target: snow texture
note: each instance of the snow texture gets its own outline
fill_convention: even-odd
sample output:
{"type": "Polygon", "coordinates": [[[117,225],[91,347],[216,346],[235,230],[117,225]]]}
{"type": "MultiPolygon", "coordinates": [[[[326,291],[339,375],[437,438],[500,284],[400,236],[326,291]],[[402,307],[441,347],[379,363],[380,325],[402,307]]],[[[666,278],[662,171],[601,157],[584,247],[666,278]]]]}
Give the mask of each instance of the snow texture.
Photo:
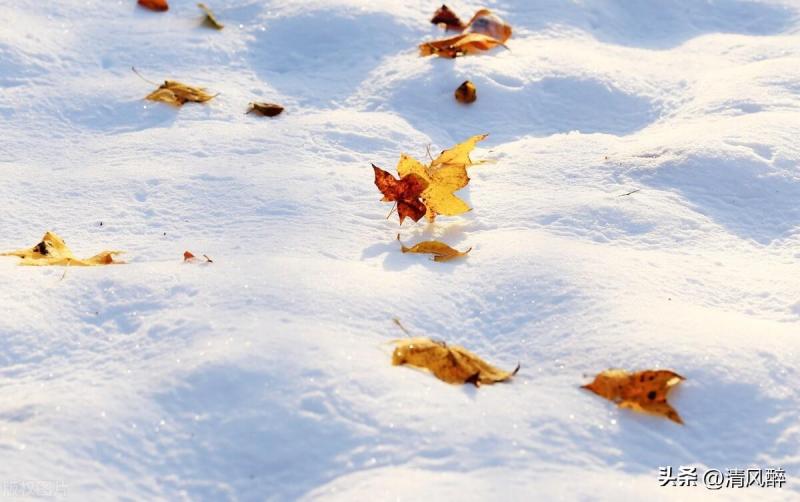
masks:
{"type": "Polygon", "coordinates": [[[125,249],[128,265],[82,269],[18,267],[14,258],[0,258],[0,489],[25,479],[63,482],[65,500],[732,500],[796,500],[800,495],[800,142],[800,4],[792,0],[539,0],[455,1],[449,6],[464,17],[487,5],[515,26],[508,49],[452,61],[417,57],[416,44],[442,34],[427,21],[438,4],[416,0],[207,0],[227,28],[219,32],[204,28],[194,0],[172,0],[168,13],[145,12],[132,0],[0,0],[0,251],[34,245],[47,229],[59,233],[80,257],[106,249],[125,249]],[[434,237],[473,252],[464,260],[443,264],[398,251],[396,224],[373,184],[370,162],[392,170],[402,151],[420,158],[484,131],[491,134],[474,155],[495,162],[471,169],[472,183],[462,193],[475,209],[466,215],[400,227],[405,242],[434,237]],[[447,385],[421,372],[390,366],[391,340],[404,336],[390,320],[398,316],[411,331],[463,345],[503,368],[523,367],[514,382],[480,389],[447,385]],[[688,378],[670,397],[687,425],[622,410],[578,387],[608,367],[673,369],[688,378]],[[658,466],[713,468],[782,467],[789,481],[784,489],[659,488],[658,466]],[[176,79],[220,93],[207,105],[188,104],[180,110],[141,99],[154,88],[131,72],[132,65],[151,80],[176,79]],[[281,102],[287,111],[275,120],[244,114],[248,101],[281,102]],[[451,93],[466,78],[476,83],[479,101],[468,107],[455,102],[451,93]],[[181,263],[186,249],[215,258],[208,266],[181,263]]]}

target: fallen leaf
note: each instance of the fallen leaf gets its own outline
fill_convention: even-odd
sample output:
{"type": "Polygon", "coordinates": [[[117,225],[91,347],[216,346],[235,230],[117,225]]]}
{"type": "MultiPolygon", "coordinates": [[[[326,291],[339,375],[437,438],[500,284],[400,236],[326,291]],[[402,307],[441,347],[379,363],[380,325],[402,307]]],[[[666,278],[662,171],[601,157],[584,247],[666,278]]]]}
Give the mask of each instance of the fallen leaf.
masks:
{"type": "Polygon", "coordinates": [[[401,177],[399,180],[394,178],[390,173],[381,169],[373,164],[375,178],[374,179],[375,184],[384,196],[382,200],[385,202],[397,202],[397,209],[401,226],[406,216],[416,222],[426,214],[427,208],[420,199],[420,195],[428,186],[427,181],[416,174],[409,174],[401,177]]]}
{"type": "Polygon", "coordinates": [[[150,10],[157,11],[167,11],[169,7],[167,1],[168,0],[138,0],[138,5],[139,5],[150,10]]]}
{"type": "MultiPolygon", "coordinates": [[[[171,81],[167,80],[154,91],[145,97],[147,100],[163,102],[171,105],[180,107],[187,102],[197,102],[202,103],[212,99],[217,96],[206,93],[205,89],[191,86],[175,81],[171,81]]],[[[132,67],[133,72],[143,80],[149,83],[153,83],[142,76],[136,69],[132,67]]]]}
{"type": "Polygon", "coordinates": [[[32,248],[3,253],[0,256],[16,256],[21,258],[20,265],[33,266],[93,266],[125,263],[113,260],[114,256],[123,253],[119,251],[105,251],[86,259],[77,259],[61,238],[51,232],[46,232],[40,242],[32,248]]]}
{"type": "Polygon", "coordinates": [[[472,250],[470,248],[463,252],[457,250],[440,241],[425,241],[418,243],[411,247],[407,247],[400,242],[400,236],[398,233],[397,238],[401,245],[401,251],[404,253],[411,253],[432,254],[435,262],[445,262],[460,257],[465,256],[472,250]]]}
{"type": "MultiPolygon", "coordinates": [[[[184,262],[194,262],[198,261],[198,260],[194,254],[189,251],[185,251],[183,257],[184,255],[184,262]]],[[[213,263],[213,260],[211,258],[204,254],[203,256],[205,259],[207,263],[213,263]]]]}
{"type": "Polygon", "coordinates": [[[683,425],[682,420],[675,409],[667,402],[666,398],[669,390],[685,378],[670,370],[648,370],[631,373],[621,369],[609,369],[598,374],[592,383],[581,386],[617,404],[621,407],[662,416],[683,425]]]}
{"type": "Polygon", "coordinates": [[[512,28],[508,25],[498,16],[487,9],[480,9],[469,22],[467,26],[467,31],[473,33],[481,34],[489,36],[504,44],[512,35],[512,28]]]}
{"type": "Polygon", "coordinates": [[[452,384],[458,384],[471,383],[477,386],[484,384],[491,384],[508,380],[518,372],[519,366],[511,372],[504,371],[488,364],[479,357],[466,349],[458,346],[448,346],[445,342],[426,338],[411,338],[394,341],[395,347],[392,358],[392,365],[408,365],[429,371],[439,379],[452,384]]]}
{"type": "Polygon", "coordinates": [[[249,110],[245,113],[247,114],[255,112],[260,115],[270,117],[276,116],[283,112],[284,108],[280,105],[271,103],[261,102],[253,102],[249,104],[249,110]]]}
{"type": "Polygon", "coordinates": [[[419,49],[421,56],[435,55],[440,57],[451,58],[487,51],[495,47],[504,45],[512,33],[511,27],[503,22],[499,17],[487,9],[481,9],[475,14],[466,27],[466,32],[456,36],[420,44],[419,49]]]}
{"type": "Polygon", "coordinates": [[[200,103],[208,101],[215,97],[215,95],[211,95],[205,92],[203,88],[194,87],[174,81],[165,81],[157,90],[148,95],[145,99],[163,102],[171,105],[180,107],[187,102],[196,102],[200,103]]]}
{"type": "Polygon", "coordinates": [[[437,25],[442,25],[446,30],[463,31],[466,27],[454,12],[445,5],[442,5],[434,14],[433,18],[431,19],[431,23],[437,25]]]}
{"type": "Polygon", "coordinates": [[[473,103],[477,98],[477,91],[475,86],[472,82],[467,80],[458,87],[455,92],[455,99],[460,102],[466,104],[473,103]]]}
{"type": "Polygon", "coordinates": [[[476,143],[485,139],[488,134],[474,136],[450,149],[444,151],[426,167],[411,156],[402,154],[397,167],[398,174],[402,177],[412,174],[416,174],[427,182],[427,188],[423,191],[421,198],[428,210],[427,213],[429,220],[433,221],[438,214],[453,216],[469,211],[470,207],[462,200],[453,193],[467,186],[469,179],[466,168],[474,163],[469,156],[476,143]]]}
{"type": "Polygon", "coordinates": [[[224,25],[219,22],[213,12],[203,3],[198,3],[197,5],[205,14],[203,24],[209,27],[219,30],[223,29],[224,25]]]}

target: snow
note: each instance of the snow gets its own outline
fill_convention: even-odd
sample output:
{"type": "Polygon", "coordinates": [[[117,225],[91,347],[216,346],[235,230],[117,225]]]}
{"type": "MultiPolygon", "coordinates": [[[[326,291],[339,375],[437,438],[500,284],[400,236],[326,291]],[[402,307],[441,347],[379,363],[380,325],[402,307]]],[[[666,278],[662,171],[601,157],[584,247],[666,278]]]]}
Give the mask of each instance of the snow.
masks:
{"type": "Polygon", "coordinates": [[[450,3],[463,18],[486,5],[516,28],[508,49],[452,61],[418,58],[415,44],[441,34],[427,22],[437,4],[423,1],[359,0],[262,1],[222,0],[207,2],[227,28],[219,32],[202,28],[195,1],[171,0],[168,14],[144,12],[131,0],[1,0],[0,13],[0,251],[34,245],[47,229],[59,233],[80,257],[106,249],[123,249],[129,265],[83,269],[19,268],[13,258],[0,258],[0,499],[20,480],[61,482],[65,500],[439,500],[796,499],[800,494],[800,286],[797,279],[800,256],[800,4],[791,0],[516,0],[450,3]],[[475,209],[465,215],[399,228],[406,243],[434,237],[472,251],[466,260],[444,264],[398,252],[396,224],[372,183],[372,162],[391,170],[402,151],[420,158],[485,131],[491,134],[473,156],[495,161],[471,169],[472,182],[463,194],[475,209]],[[390,366],[391,340],[404,336],[390,320],[397,316],[412,332],[463,345],[501,367],[523,366],[513,383],[477,389],[447,385],[421,372],[390,366]],[[608,367],[673,369],[688,378],[670,396],[687,425],[622,410],[578,387],[608,367]],[[782,489],[659,488],[658,467],[785,468],[789,484],[782,489]],[[133,65],[150,80],[176,79],[221,93],[214,101],[177,110],[141,99],[154,88],[129,71],[133,65]],[[287,111],[275,120],[244,115],[248,101],[281,102],[287,111]],[[466,108],[451,93],[467,77],[478,87],[478,102],[466,108]],[[186,249],[216,260],[205,266],[180,263],[186,249]]]}

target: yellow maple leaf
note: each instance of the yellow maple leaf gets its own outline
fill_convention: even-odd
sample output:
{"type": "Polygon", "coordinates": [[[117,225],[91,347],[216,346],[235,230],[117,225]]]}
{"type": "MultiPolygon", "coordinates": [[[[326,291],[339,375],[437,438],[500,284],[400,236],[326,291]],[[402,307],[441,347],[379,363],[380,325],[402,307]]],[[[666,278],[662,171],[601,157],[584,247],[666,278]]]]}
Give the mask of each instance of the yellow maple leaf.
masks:
{"type": "Polygon", "coordinates": [[[0,253],[0,256],[16,256],[21,258],[20,265],[37,266],[46,266],[50,265],[63,266],[94,266],[125,263],[114,260],[114,256],[123,252],[117,251],[105,251],[86,259],[80,259],[75,256],[62,239],[52,232],[46,232],[41,242],[31,248],[4,253],[0,253]]]}
{"type": "Polygon", "coordinates": [[[412,173],[418,175],[428,182],[428,186],[421,196],[428,209],[427,215],[429,220],[433,220],[437,214],[452,216],[464,213],[471,209],[465,202],[453,193],[467,186],[469,179],[466,168],[474,164],[469,155],[477,143],[486,138],[487,134],[474,136],[450,149],[444,151],[427,166],[408,155],[402,154],[397,167],[398,174],[402,177],[412,173]]]}

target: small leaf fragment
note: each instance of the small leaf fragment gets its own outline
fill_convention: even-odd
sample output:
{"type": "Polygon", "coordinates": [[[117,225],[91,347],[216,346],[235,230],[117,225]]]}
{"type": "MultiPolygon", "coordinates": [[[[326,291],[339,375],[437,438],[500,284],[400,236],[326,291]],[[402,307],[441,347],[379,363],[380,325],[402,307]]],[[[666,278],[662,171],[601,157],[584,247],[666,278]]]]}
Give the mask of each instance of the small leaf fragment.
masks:
{"type": "Polygon", "coordinates": [[[642,412],[663,416],[679,424],[684,424],[677,411],[667,402],[667,393],[685,378],[670,370],[648,370],[631,373],[621,369],[610,369],[599,373],[591,383],[581,386],[600,396],[617,403],[620,407],[642,412]]]}
{"type": "Polygon", "coordinates": [[[400,242],[402,254],[409,253],[432,254],[435,262],[445,262],[457,258],[465,256],[470,252],[472,247],[463,252],[459,251],[440,241],[425,241],[418,243],[411,247],[406,247],[400,240],[400,235],[398,234],[396,239],[400,242]]]}
{"type": "Polygon", "coordinates": [[[188,102],[195,102],[202,103],[213,99],[216,95],[209,94],[202,88],[190,86],[176,81],[171,81],[167,80],[157,89],[144,98],[148,100],[162,102],[179,107],[188,102]]]}
{"type": "Polygon", "coordinates": [[[167,0],[138,0],[138,5],[144,8],[154,11],[162,12],[168,10],[169,8],[167,0]]]}
{"type": "Polygon", "coordinates": [[[392,358],[392,365],[408,365],[428,371],[441,380],[453,384],[471,383],[477,386],[502,382],[508,380],[518,372],[520,365],[510,372],[501,370],[483,361],[480,357],[460,346],[451,346],[442,341],[434,340],[427,338],[408,338],[394,341],[395,347],[392,358]]]}
{"type": "Polygon", "coordinates": [[[220,23],[210,8],[203,3],[198,3],[197,5],[205,14],[203,24],[209,27],[219,30],[223,29],[224,25],[220,23]]]}
{"type": "MultiPolygon", "coordinates": [[[[199,261],[194,254],[187,250],[187,251],[184,252],[184,262],[189,262],[193,263],[199,261]]],[[[205,262],[208,263],[213,263],[213,260],[211,258],[204,254],[203,257],[205,258],[205,262]]]]}
{"type": "Polygon", "coordinates": [[[21,258],[20,265],[29,266],[94,266],[116,264],[121,264],[125,262],[114,260],[114,256],[123,253],[119,251],[104,251],[87,259],[80,259],[75,256],[62,239],[52,232],[46,232],[40,242],[31,248],[3,253],[0,256],[16,256],[21,258]]]}
{"type": "Polygon", "coordinates": [[[276,116],[280,114],[284,111],[284,107],[280,105],[272,103],[262,102],[252,102],[249,104],[249,108],[246,114],[249,114],[254,112],[258,114],[263,116],[272,117],[276,116]]]}
{"type": "Polygon", "coordinates": [[[373,164],[374,174],[374,183],[383,195],[383,202],[397,202],[397,209],[401,226],[406,216],[416,222],[426,214],[427,208],[420,199],[420,195],[428,186],[428,182],[416,174],[412,173],[396,179],[389,173],[373,164]]]}
{"type": "Polygon", "coordinates": [[[467,80],[462,83],[455,91],[455,99],[460,102],[465,104],[469,104],[475,102],[477,98],[477,90],[475,86],[471,81],[467,80]]]}
{"type": "Polygon", "coordinates": [[[445,5],[443,4],[434,14],[434,15],[430,22],[433,24],[443,26],[446,30],[463,31],[466,27],[456,14],[445,5]]]}

